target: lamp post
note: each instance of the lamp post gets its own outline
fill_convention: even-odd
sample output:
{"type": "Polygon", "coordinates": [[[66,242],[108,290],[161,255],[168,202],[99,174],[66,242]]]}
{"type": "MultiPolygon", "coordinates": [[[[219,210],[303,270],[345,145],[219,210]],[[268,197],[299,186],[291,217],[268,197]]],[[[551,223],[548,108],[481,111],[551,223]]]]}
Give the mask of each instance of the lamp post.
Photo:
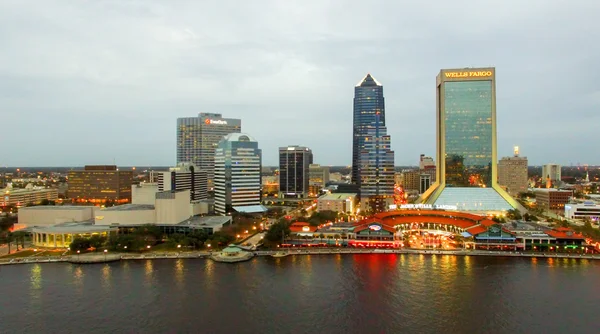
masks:
{"type": "Polygon", "coordinates": [[[106,263],[107,257],[107,249],[105,249],[104,252],[104,259],[106,263]]]}
{"type": "Polygon", "coordinates": [[[77,253],[79,259],[80,250],[77,250],[77,253]]]}
{"type": "Polygon", "coordinates": [[[181,245],[179,244],[177,245],[178,253],[178,258],[180,254],[181,245]]]}

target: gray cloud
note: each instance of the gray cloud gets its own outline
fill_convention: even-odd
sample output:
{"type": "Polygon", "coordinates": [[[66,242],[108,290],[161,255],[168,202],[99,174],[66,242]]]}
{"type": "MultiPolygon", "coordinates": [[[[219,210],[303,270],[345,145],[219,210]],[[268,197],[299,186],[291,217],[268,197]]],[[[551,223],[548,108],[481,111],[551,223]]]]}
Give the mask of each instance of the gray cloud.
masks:
{"type": "Polygon", "coordinates": [[[313,147],[317,163],[340,165],[350,164],[353,86],[369,71],[384,85],[388,126],[398,165],[416,164],[419,153],[435,155],[435,77],[440,68],[475,66],[497,66],[499,156],[508,155],[517,144],[534,165],[548,162],[600,164],[594,140],[599,122],[600,91],[596,77],[599,73],[600,5],[597,1],[439,1],[422,3],[382,1],[214,1],[32,1],[8,0],[0,2],[0,115],[2,121],[0,166],[76,165],[117,162],[122,165],[171,165],[175,159],[175,119],[203,112],[221,112],[226,117],[242,117],[243,129],[258,139],[263,150],[265,164],[277,164],[277,146],[297,144],[313,147]]]}

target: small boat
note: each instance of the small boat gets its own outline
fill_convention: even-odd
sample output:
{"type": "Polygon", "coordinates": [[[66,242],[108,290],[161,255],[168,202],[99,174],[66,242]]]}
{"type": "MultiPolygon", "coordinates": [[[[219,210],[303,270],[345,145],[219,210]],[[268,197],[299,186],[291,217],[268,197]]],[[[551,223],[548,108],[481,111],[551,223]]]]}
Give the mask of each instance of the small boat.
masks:
{"type": "Polygon", "coordinates": [[[277,258],[284,257],[288,255],[289,255],[289,253],[280,251],[281,252],[278,252],[271,254],[271,256],[277,258]]]}

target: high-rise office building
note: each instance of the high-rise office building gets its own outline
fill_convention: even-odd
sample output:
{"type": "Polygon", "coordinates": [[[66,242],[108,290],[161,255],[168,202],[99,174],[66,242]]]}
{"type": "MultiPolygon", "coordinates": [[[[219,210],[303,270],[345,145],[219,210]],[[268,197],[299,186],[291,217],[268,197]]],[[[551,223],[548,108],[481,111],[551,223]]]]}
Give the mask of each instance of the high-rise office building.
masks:
{"type": "Polygon", "coordinates": [[[214,175],[214,164],[215,150],[220,140],[225,136],[231,133],[241,133],[241,119],[223,118],[221,114],[211,113],[200,113],[197,117],[177,118],[177,163],[188,162],[192,163],[201,170],[206,171],[208,180],[209,187],[212,187],[214,175]]]}
{"type": "Polygon", "coordinates": [[[457,206],[459,211],[494,212],[509,210],[519,205],[497,184],[496,119],[495,68],[467,68],[465,69],[442,69],[436,79],[437,93],[437,130],[436,183],[421,197],[429,204],[457,206]]]}
{"type": "Polygon", "coordinates": [[[431,183],[436,181],[436,165],[432,157],[427,157],[423,154],[420,155],[419,168],[421,172],[422,173],[431,175],[430,179],[431,183]]]}
{"type": "Polygon", "coordinates": [[[73,201],[81,203],[87,203],[102,204],[108,201],[118,204],[131,203],[131,187],[133,179],[133,173],[131,170],[127,171],[119,170],[115,165],[89,165],[84,167],[84,170],[73,170],[68,172],[68,195],[73,201]]]}
{"type": "Polygon", "coordinates": [[[295,146],[279,147],[279,189],[279,198],[304,198],[308,197],[309,189],[309,167],[313,161],[313,155],[311,150],[307,147],[295,146]]]}
{"type": "Polygon", "coordinates": [[[528,161],[526,157],[520,157],[519,154],[518,147],[515,147],[514,154],[512,157],[503,157],[498,164],[498,184],[504,188],[513,197],[518,195],[519,193],[526,192],[528,187],[528,161]]]}
{"type": "Polygon", "coordinates": [[[322,190],[330,180],[330,168],[327,166],[322,166],[318,164],[311,164],[309,167],[309,195],[311,196],[318,197],[322,190]]]}
{"type": "Polygon", "coordinates": [[[374,212],[378,212],[387,210],[388,206],[393,203],[395,170],[394,167],[394,153],[391,149],[391,138],[387,133],[386,127],[382,124],[379,113],[376,112],[373,126],[368,129],[363,138],[364,142],[361,152],[360,159],[360,188],[361,207],[365,210],[370,210],[374,212]]]}
{"type": "Polygon", "coordinates": [[[206,199],[208,198],[207,187],[207,175],[206,171],[200,170],[192,163],[178,163],[176,167],[170,168],[168,172],[158,172],[158,176],[157,180],[158,186],[158,191],[171,191],[190,190],[190,202],[195,202],[206,199]]]}
{"type": "Polygon", "coordinates": [[[214,182],[215,204],[215,212],[223,215],[239,207],[259,205],[261,200],[261,161],[262,153],[255,139],[246,134],[237,133],[233,133],[224,137],[218,144],[215,154],[215,172],[214,182]]]}
{"type": "Polygon", "coordinates": [[[352,155],[352,161],[351,182],[360,186],[361,178],[361,153],[363,150],[366,138],[371,135],[376,125],[386,128],[383,91],[382,85],[378,82],[368,73],[355,87],[355,91],[353,111],[353,132],[352,155]]]}
{"type": "Polygon", "coordinates": [[[543,181],[547,183],[547,188],[551,187],[551,185],[561,181],[561,165],[551,163],[542,166],[542,177],[543,181]]]}

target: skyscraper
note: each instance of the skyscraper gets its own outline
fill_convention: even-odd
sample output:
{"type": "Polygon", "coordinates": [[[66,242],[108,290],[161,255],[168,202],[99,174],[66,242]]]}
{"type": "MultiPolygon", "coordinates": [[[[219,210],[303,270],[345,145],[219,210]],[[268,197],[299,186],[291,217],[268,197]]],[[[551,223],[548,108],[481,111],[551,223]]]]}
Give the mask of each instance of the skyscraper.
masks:
{"type": "Polygon", "coordinates": [[[370,210],[374,212],[379,212],[387,210],[388,206],[393,203],[394,187],[394,153],[391,149],[391,138],[387,133],[387,129],[381,123],[378,111],[375,115],[375,120],[372,127],[368,128],[364,138],[364,144],[361,151],[360,158],[360,190],[361,206],[363,210],[370,210]]]}
{"type": "Polygon", "coordinates": [[[218,147],[215,151],[215,176],[214,180],[215,196],[215,212],[219,214],[225,214],[233,210],[237,207],[260,205],[261,197],[261,161],[262,153],[255,139],[246,134],[237,133],[233,133],[226,136],[218,143],[218,147]]]}
{"type": "Polygon", "coordinates": [[[361,179],[361,152],[364,147],[366,137],[373,133],[376,124],[381,127],[385,127],[385,116],[383,90],[382,85],[378,82],[368,73],[355,87],[355,91],[353,111],[353,129],[352,164],[352,169],[351,182],[360,185],[361,179]]]}
{"type": "Polygon", "coordinates": [[[543,181],[547,183],[547,185],[548,189],[552,185],[560,181],[561,181],[561,165],[551,163],[544,165],[542,167],[542,175],[543,181]]]}
{"type": "Polygon", "coordinates": [[[279,147],[279,169],[280,173],[279,176],[280,180],[279,183],[280,187],[279,196],[283,198],[287,197],[304,198],[308,197],[309,189],[309,167],[313,161],[313,155],[311,150],[307,147],[295,146],[279,147]]]}
{"type": "Polygon", "coordinates": [[[231,133],[241,133],[241,119],[223,118],[221,114],[209,113],[200,113],[197,117],[177,118],[177,163],[186,162],[192,162],[198,169],[206,171],[208,180],[209,187],[212,186],[214,175],[214,162],[215,150],[220,140],[225,136],[231,133]]]}
{"type": "Polygon", "coordinates": [[[504,211],[519,206],[497,183],[496,118],[495,68],[469,68],[465,69],[442,69],[436,79],[437,93],[437,132],[436,183],[421,197],[431,204],[458,206],[458,210],[471,211],[504,211]]]}

